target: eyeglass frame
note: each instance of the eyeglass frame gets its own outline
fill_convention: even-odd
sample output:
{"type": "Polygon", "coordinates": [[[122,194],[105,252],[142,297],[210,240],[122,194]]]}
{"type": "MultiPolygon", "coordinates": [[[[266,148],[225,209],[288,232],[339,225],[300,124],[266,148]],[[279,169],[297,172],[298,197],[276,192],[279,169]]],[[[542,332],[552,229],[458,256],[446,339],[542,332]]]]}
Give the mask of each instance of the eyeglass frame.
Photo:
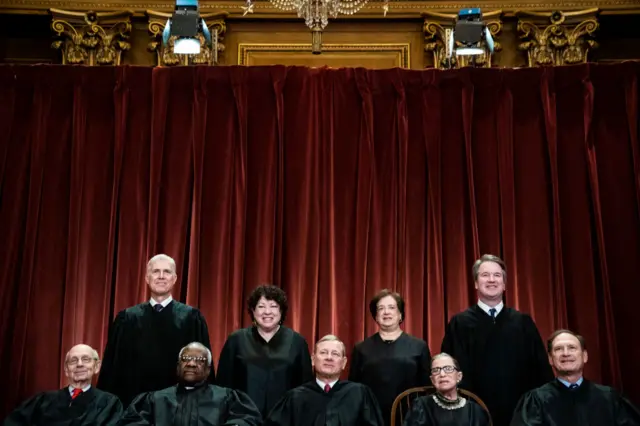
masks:
{"type": "Polygon", "coordinates": [[[88,356],[84,356],[80,358],[73,358],[66,360],[66,364],[70,366],[77,366],[81,360],[83,364],[89,364],[93,362],[97,361],[97,359],[93,357],[88,356]]]}
{"type": "Polygon", "coordinates": [[[437,367],[432,367],[430,370],[430,375],[435,376],[439,375],[443,370],[445,374],[450,374],[459,371],[459,369],[452,365],[445,365],[447,366],[437,367]],[[451,370],[449,371],[446,370],[451,370]]]}
{"type": "Polygon", "coordinates": [[[197,357],[189,355],[183,355],[181,356],[180,357],[180,361],[184,363],[187,363],[191,361],[195,361],[197,364],[202,365],[207,365],[209,359],[205,356],[197,357]]]}

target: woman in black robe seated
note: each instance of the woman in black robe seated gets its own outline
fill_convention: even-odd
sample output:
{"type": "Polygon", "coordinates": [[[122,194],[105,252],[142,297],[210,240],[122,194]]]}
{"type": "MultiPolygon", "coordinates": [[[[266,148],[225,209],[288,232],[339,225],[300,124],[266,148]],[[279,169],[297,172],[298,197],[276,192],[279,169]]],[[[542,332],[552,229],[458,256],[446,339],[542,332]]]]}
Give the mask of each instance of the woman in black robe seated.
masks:
{"type": "Polygon", "coordinates": [[[436,390],[433,394],[421,397],[414,401],[412,408],[405,421],[403,426],[487,426],[491,425],[488,413],[473,400],[463,397],[458,393],[457,385],[463,377],[458,362],[445,352],[433,357],[431,364],[431,381],[436,390]]]}
{"type": "Polygon", "coordinates": [[[286,293],[278,287],[270,285],[263,285],[256,288],[250,295],[247,301],[249,314],[253,321],[253,326],[237,330],[228,337],[220,356],[216,381],[218,385],[247,393],[265,417],[278,400],[289,390],[297,387],[313,379],[311,358],[307,343],[302,335],[281,324],[285,321],[288,308],[286,293]]]}
{"type": "MultiPolygon", "coordinates": [[[[394,400],[402,392],[413,387],[429,385],[429,372],[430,352],[426,342],[403,332],[400,326],[405,317],[405,304],[403,298],[397,293],[385,289],[374,296],[369,305],[370,313],[378,325],[379,331],[356,345],[353,351],[349,376],[350,381],[362,383],[366,385],[371,389],[379,403],[386,426],[391,424],[391,411],[394,400]]],[[[395,424],[399,425],[401,420],[398,415],[395,424]]]]}

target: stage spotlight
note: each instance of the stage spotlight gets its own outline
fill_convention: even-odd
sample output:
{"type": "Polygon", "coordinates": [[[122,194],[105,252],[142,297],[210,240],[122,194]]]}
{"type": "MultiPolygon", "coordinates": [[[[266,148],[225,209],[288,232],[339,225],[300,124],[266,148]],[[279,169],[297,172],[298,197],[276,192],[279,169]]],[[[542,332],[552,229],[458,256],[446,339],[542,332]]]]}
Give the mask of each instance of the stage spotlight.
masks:
{"type": "Polygon", "coordinates": [[[165,47],[169,46],[169,41],[171,37],[176,36],[173,47],[173,52],[177,54],[199,54],[201,47],[199,32],[203,34],[206,45],[211,45],[211,35],[207,26],[203,19],[201,19],[197,0],[177,0],[174,12],[171,18],[168,20],[163,32],[163,43],[165,47]]]}
{"type": "Polygon", "coordinates": [[[454,37],[450,39],[450,52],[454,52],[458,55],[482,55],[485,51],[481,43],[484,41],[488,49],[492,54],[494,46],[493,39],[489,30],[482,19],[482,14],[480,8],[468,8],[460,10],[454,29],[454,37]]]}

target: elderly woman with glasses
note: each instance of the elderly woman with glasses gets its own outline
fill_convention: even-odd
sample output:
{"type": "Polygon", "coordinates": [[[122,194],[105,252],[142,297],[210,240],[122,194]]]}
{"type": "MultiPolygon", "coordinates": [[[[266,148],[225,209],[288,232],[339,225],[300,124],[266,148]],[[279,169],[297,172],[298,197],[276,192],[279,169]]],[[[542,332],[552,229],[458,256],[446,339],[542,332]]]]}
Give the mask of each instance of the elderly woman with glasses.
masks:
{"type": "Polygon", "coordinates": [[[445,353],[440,353],[432,358],[430,371],[431,375],[430,379],[437,392],[419,398],[412,404],[412,409],[404,422],[404,426],[490,426],[490,420],[487,412],[474,401],[461,396],[458,392],[457,386],[463,376],[458,363],[453,357],[445,353]]]}

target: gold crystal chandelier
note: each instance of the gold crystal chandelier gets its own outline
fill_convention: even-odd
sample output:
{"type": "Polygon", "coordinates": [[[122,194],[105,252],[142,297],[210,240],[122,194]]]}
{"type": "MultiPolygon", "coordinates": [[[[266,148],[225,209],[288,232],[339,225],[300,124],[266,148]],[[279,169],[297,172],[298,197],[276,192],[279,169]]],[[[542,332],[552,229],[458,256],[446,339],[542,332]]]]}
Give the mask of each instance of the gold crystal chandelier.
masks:
{"type": "MultiPolygon", "coordinates": [[[[269,0],[273,5],[279,9],[286,11],[296,11],[298,16],[304,19],[306,24],[312,30],[312,51],[315,55],[321,53],[322,37],[322,32],[327,25],[329,18],[337,18],[338,14],[348,15],[352,15],[357,12],[370,1],[381,1],[379,0],[269,0]]],[[[254,4],[253,0],[246,0],[246,4],[242,8],[245,14],[252,13],[254,4]]],[[[388,12],[388,0],[382,0],[384,15],[388,12]]]]}

